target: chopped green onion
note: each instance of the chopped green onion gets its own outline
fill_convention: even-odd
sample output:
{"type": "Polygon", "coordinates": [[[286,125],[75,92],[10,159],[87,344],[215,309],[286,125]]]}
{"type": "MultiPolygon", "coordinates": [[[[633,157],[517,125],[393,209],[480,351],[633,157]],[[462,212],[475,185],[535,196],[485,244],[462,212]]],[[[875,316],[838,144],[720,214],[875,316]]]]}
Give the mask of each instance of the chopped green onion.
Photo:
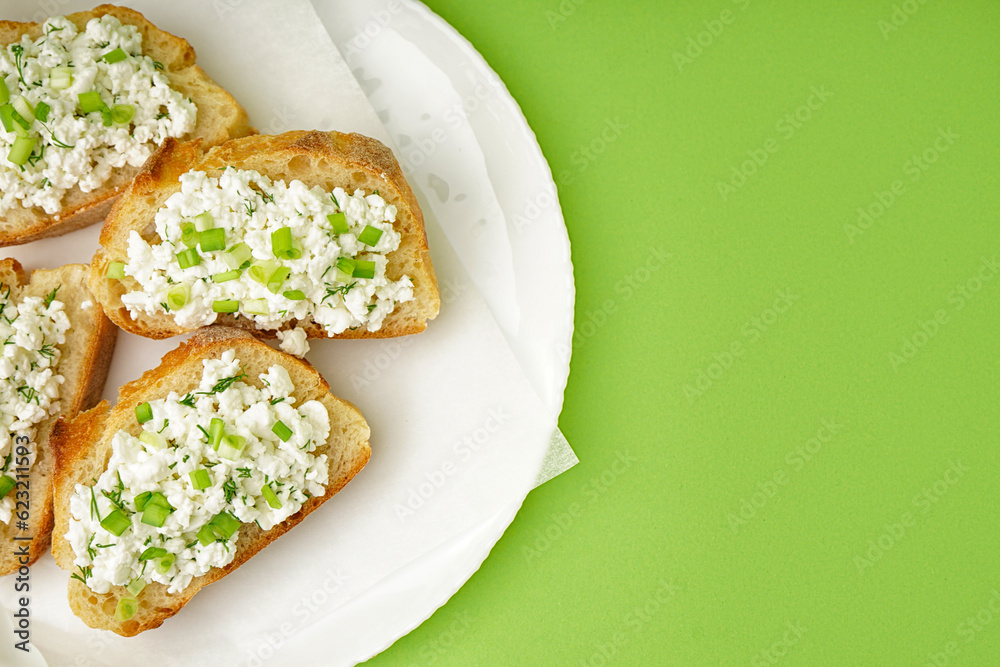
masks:
{"type": "Polygon", "coordinates": [[[123,597],[118,600],[115,612],[115,620],[119,622],[123,622],[132,618],[135,614],[138,608],[138,601],[133,598],[123,597]]]}
{"type": "Polygon", "coordinates": [[[282,507],[282,504],[270,486],[265,484],[261,489],[261,493],[264,498],[270,507],[274,509],[278,509],[282,507]]]}
{"type": "Polygon", "coordinates": [[[164,548],[158,547],[149,547],[143,551],[138,558],[139,561],[143,561],[157,559],[161,558],[167,555],[168,551],[164,548]]]}
{"type": "Polygon", "coordinates": [[[306,297],[304,293],[300,290],[288,290],[283,292],[283,296],[288,299],[293,300],[304,300],[306,297]]]}
{"type": "Polygon", "coordinates": [[[191,471],[189,475],[192,485],[195,489],[201,491],[211,486],[211,480],[207,469],[202,468],[197,470],[191,471]]]}
{"type": "Polygon", "coordinates": [[[295,238],[292,242],[292,248],[286,254],[286,258],[294,260],[301,258],[304,251],[302,244],[295,238]]]}
{"type": "Polygon", "coordinates": [[[191,222],[183,222],[181,225],[181,241],[186,247],[190,248],[195,246],[198,244],[200,237],[195,225],[191,222]]]}
{"type": "Polygon", "coordinates": [[[109,64],[113,64],[125,60],[129,55],[119,47],[109,52],[102,55],[100,58],[109,64]]]}
{"type": "Polygon", "coordinates": [[[280,420],[279,420],[275,422],[272,428],[272,432],[280,438],[283,442],[287,442],[292,437],[292,430],[280,420]]]}
{"type": "Polygon", "coordinates": [[[350,230],[344,213],[339,211],[338,213],[330,214],[327,217],[335,233],[340,234],[346,233],[350,230]]]}
{"type": "Polygon", "coordinates": [[[245,445],[246,440],[243,436],[233,435],[226,435],[222,440],[218,450],[220,458],[233,461],[239,458],[245,445]]]}
{"type": "Polygon", "coordinates": [[[355,260],[356,266],[353,273],[354,277],[365,279],[370,279],[374,278],[375,272],[375,261],[355,260]]]}
{"type": "Polygon", "coordinates": [[[127,104],[116,104],[111,109],[111,117],[114,123],[119,124],[125,124],[130,122],[133,117],[135,109],[133,105],[127,104]]]}
{"type": "Polygon", "coordinates": [[[276,260],[255,261],[248,269],[248,275],[257,282],[266,285],[276,269],[280,266],[280,262],[276,260]]]}
{"type": "Polygon", "coordinates": [[[211,522],[202,526],[197,533],[197,538],[202,546],[207,546],[216,541],[218,537],[211,522]]]}
{"type": "Polygon", "coordinates": [[[210,422],[208,444],[215,450],[217,450],[224,432],[224,422],[219,418],[212,418],[210,422]]]}
{"type": "Polygon", "coordinates": [[[80,108],[83,113],[89,113],[102,110],[106,106],[97,90],[78,94],[78,100],[80,108]]]}
{"type": "Polygon", "coordinates": [[[146,505],[147,505],[153,494],[151,491],[146,491],[135,496],[134,501],[135,506],[137,512],[142,512],[146,505]]]}
{"type": "Polygon", "coordinates": [[[138,596],[146,586],[146,582],[141,578],[136,578],[131,581],[125,588],[130,594],[134,596],[138,596]]]}
{"type": "Polygon", "coordinates": [[[169,553],[157,561],[155,567],[158,573],[163,574],[170,570],[175,560],[175,554],[169,553]]]}
{"type": "Polygon", "coordinates": [[[73,78],[72,67],[54,67],[50,73],[50,87],[54,90],[64,90],[72,85],[73,78]]]}
{"type": "Polygon", "coordinates": [[[282,283],[286,280],[290,273],[290,268],[283,266],[279,266],[273,273],[268,280],[267,287],[272,293],[277,293],[282,283]]]}
{"type": "Polygon", "coordinates": [[[243,302],[243,311],[248,314],[255,315],[268,315],[270,311],[269,310],[266,299],[262,298],[256,299],[248,299],[243,302]]]}
{"type": "Polygon", "coordinates": [[[162,527],[166,518],[171,512],[171,510],[163,507],[161,505],[155,504],[151,501],[145,507],[140,521],[144,524],[156,527],[162,527]]]}
{"type": "Polygon", "coordinates": [[[152,408],[148,402],[139,403],[135,408],[135,412],[137,420],[141,425],[153,418],[152,408]]]}
{"type": "Polygon", "coordinates": [[[0,107],[0,120],[6,132],[10,132],[14,131],[14,127],[13,114],[15,113],[11,104],[7,103],[0,107]]]}
{"type": "Polygon", "coordinates": [[[225,249],[225,230],[221,228],[212,228],[199,232],[201,250],[205,252],[220,250],[225,249]]]}
{"type": "Polygon", "coordinates": [[[26,128],[30,127],[31,124],[35,118],[35,110],[31,105],[24,97],[20,95],[12,99],[11,103],[14,109],[21,118],[27,122],[26,128]]]}
{"type": "Polygon", "coordinates": [[[245,243],[241,242],[228,249],[222,258],[231,269],[239,269],[248,261],[252,259],[252,253],[251,248],[245,243]]]}
{"type": "Polygon", "coordinates": [[[195,266],[200,265],[201,259],[196,248],[193,247],[176,254],[178,262],[181,269],[186,269],[195,266]]]}
{"type": "Polygon", "coordinates": [[[112,261],[108,263],[106,274],[107,278],[120,280],[125,278],[124,267],[124,263],[112,261]]]}
{"type": "Polygon", "coordinates": [[[37,119],[42,122],[47,122],[48,114],[50,110],[50,105],[44,102],[45,101],[41,101],[35,106],[34,114],[37,119]]]}
{"type": "Polygon", "coordinates": [[[100,110],[102,117],[102,125],[105,127],[110,127],[113,123],[111,114],[110,110],[105,106],[100,110]]]}
{"type": "Polygon", "coordinates": [[[10,98],[9,94],[9,90],[4,79],[0,76],[0,104],[4,104],[8,103],[10,98]]]}
{"type": "Polygon", "coordinates": [[[130,520],[126,517],[122,511],[115,509],[100,521],[100,525],[106,530],[116,536],[121,536],[124,532],[131,524],[130,520]]]}
{"type": "Polygon", "coordinates": [[[22,137],[20,136],[16,138],[8,155],[8,160],[12,163],[18,165],[24,165],[28,160],[37,142],[37,137],[22,137]]]}
{"type": "Polygon", "coordinates": [[[292,240],[291,229],[288,227],[283,227],[271,233],[271,243],[273,255],[278,258],[288,258],[287,255],[292,251],[292,240]]]}
{"type": "Polygon", "coordinates": [[[336,267],[338,271],[349,276],[353,276],[356,265],[355,260],[341,256],[337,261],[336,267]]]}
{"type": "Polygon", "coordinates": [[[217,533],[221,533],[221,535],[224,539],[228,539],[239,529],[241,522],[229,512],[224,511],[213,518],[211,522],[215,528],[217,533]]]}
{"type": "Polygon", "coordinates": [[[214,312],[219,313],[233,313],[239,310],[239,300],[215,300],[212,307],[214,312]]]}
{"type": "Polygon", "coordinates": [[[183,285],[178,285],[170,289],[167,293],[167,303],[170,311],[175,311],[184,307],[188,302],[190,294],[190,287],[185,284],[183,285]]]}
{"type": "Polygon", "coordinates": [[[358,237],[359,242],[372,247],[378,243],[383,234],[383,230],[370,225],[367,225],[358,237]]]}
{"type": "Polygon", "coordinates": [[[229,281],[240,278],[241,272],[239,269],[211,275],[212,281],[218,283],[229,281]]]}
{"type": "Polygon", "coordinates": [[[208,210],[195,216],[194,223],[199,232],[210,229],[214,227],[214,219],[212,215],[208,210]]]}
{"type": "Polygon", "coordinates": [[[140,441],[154,448],[161,449],[167,446],[167,440],[160,434],[155,432],[143,430],[139,437],[140,441]]]}
{"type": "Polygon", "coordinates": [[[11,476],[5,475],[0,478],[0,499],[4,498],[16,487],[16,482],[11,476]]]}

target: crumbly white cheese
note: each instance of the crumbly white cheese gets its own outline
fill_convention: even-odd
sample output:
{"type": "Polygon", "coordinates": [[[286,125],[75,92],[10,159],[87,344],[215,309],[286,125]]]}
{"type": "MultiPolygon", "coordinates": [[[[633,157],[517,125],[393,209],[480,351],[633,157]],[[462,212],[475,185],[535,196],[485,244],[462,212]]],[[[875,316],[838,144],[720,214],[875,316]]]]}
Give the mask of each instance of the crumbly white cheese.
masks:
{"type": "MultiPolygon", "coordinates": [[[[413,299],[413,283],[407,275],[392,281],[386,274],[386,255],[399,247],[400,235],[393,227],[398,210],[377,193],[366,194],[360,189],[351,194],[338,187],[331,193],[296,180],[275,181],[255,171],[226,168],[216,175],[194,170],[180,176],[181,190],[170,196],[155,216],[155,230],[161,242],[150,244],[135,231],[130,233],[124,273],[137,281],[141,288],[124,294],[122,300],[133,317],[167,313],[171,289],[188,287],[188,299],[182,307],[168,311],[182,327],[202,327],[218,319],[212,305],[217,301],[238,300],[240,316],[251,318],[259,329],[277,329],[291,321],[319,323],[330,336],[358,326],[376,332],[398,303],[413,299]],[[212,277],[232,270],[225,260],[226,251],[207,251],[197,247],[200,264],[181,269],[177,254],[189,250],[183,242],[182,227],[204,212],[211,214],[214,226],[224,230],[226,250],[242,242],[250,246],[253,262],[276,261],[290,270],[288,277],[273,289],[250,278],[250,269],[242,269],[239,278],[217,283],[212,277]],[[287,227],[302,255],[296,259],[277,259],[272,249],[272,233],[287,227]],[[336,268],[340,258],[374,262],[374,278],[343,277],[336,268]],[[375,246],[367,246],[358,239],[369,225],[382,233],[375,246]],[[337,234],[327,216],[343,212],[349,231],[337,234]],[[247,312],[248,301],[259,304],[262,298],[267,314],[247,312]],[[293,292],[301,292],[302,299],[288,298],[293,292]]],[[[296,337],[290,345],[299,346],[296,337]]]]}
{"type": "Polygon", "coordinates": [[[276,334],[280,341],[280,349],[288,353],[298,357],[304,357],[310,349],[308,344],[306,331],[300,327],[293,328],[295,329],[281,330],[277,331],[276,334]]]}
{"type": "Polygon", "coordinates": [[[94,592],[106,593],[112,585],[126,585],[135,579],[166,584],[171,594],[183,590],[192,579],[231,562],[240,531],[203,546],[197,532],[221,512],[228,512],[242,523],[255,522],[265,531],[295,514],[310,497],[324,494],[328,475],[327,456],[313,454],[317,444],[325,443],[330,433],[329,413],[323,404],[312,399],[296,407],[292,383],[285,368],[276,364],[259,377],[261,388],[248,384],[233,350],[228,350],[218,359],[205,360],[199,388],[184,397],[172,391],[163,399],[149,401],[153,417],[141,427],[147,433],[161,435],[164,447],[154,446],[122,430],[113,437],[111,457],[106,470],[92,486],[78,485],[70,501],[71,517],[67,537],[73,549],[80,576],[94,592]],[[136,496],[150,490],[162,493],[174,509],[159,528],[142,522],[136,507],[136,496]],[[225,434],[246,438],[242,451],[233,461],[224,457],[207,442],[212,418],[222,419],[225,434]],[[176,556],[165,573],[158,571],[153,560],[139,561],[140,554],[154,546],[176,556]],[[130,524],[119,537],[101,526],[101,520],[117,509],[126,515],[130,524]],[[207,469],[211,485],[201,491],[195,487],[190,472],[207,469]],[[261,489],[268,484],[280,503],[280,508],[271,507],[261,489]],[[273,430],[278,420],[292,431],[286,442],[273,430]]]}
{"type": "MultiPolygon", "coordinates": [[[[63,344],[70,325],[63,303],[53,298],[26,297],[16,304],[11,300],[11,288],[5,285],[0,288],[0,341],[3,345],[0,356],[0,473],[15,477],[11,472],[15,444],[26,444],[18,438],[27,438],[28,460],[31,465],[34,461],[36,427],[39,422],[60,410],[60,387],[65,378],[57,372],[61,354],[59,346],[63,344]]],[[[14,494],[10,493],[0,501],[0,523],[9,523],[14,505],[14,494]]]]}
{"type": "Polygon", "coordinates": [[[64,193],[76,185],[85,193],[99,188],[118,167],[139,166],[166,137],[180,137],[195,128],[196,108],[192,101],[172,88],[161,64],[142,54],[142,37],[135,25],[124,25],[112,15],[91,19],[83,32],[65,17],[50,18],[42,25],[43,36],[33,40],[26,35],[19,41],[0,50],[0,76],[6,84],[12,102],[21,95],[35,110],[41,102],[50,106],[46,121],[30,117],[29,135],[38,139],[31,156],[23,168],[7,158],[18,133],[0,126],[0,216],[18,204],[27,207],[40,206],[47,214],[59,211],[64,193]],[[109,109],[117,105],[130,105],[135,109],[129,122],[104,124],[105,114],[98,112],[82,113],[79,94],[97,91],[109,109]],[[71,67],[72,83],[61,90],[52,86],[53,69],[71,67]],[[101,57],[120,48],[128,55],[122,61],[109,63],[101,57]]]}

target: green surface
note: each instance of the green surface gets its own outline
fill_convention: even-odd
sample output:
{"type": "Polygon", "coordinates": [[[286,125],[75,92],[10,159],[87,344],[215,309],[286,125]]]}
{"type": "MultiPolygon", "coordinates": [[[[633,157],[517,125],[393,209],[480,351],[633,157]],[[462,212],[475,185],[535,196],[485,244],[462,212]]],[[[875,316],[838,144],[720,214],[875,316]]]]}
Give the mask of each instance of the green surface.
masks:
{"type": "Polygon", "coordinates": [[[533,492],[480,571],[432,618],[368,664],[377,665],[975,665],[1000,664],[1000,618],[997,341],[1000,109],[1000,5],[994,2],[654,2],[429,0],[429,4],[477,47],[518,100],[555,174],[572,245],[577,284],[576,339],[561,426],[583,463],[533,492]],[[874,217],[859,222],[859,206],[874,217]]]}

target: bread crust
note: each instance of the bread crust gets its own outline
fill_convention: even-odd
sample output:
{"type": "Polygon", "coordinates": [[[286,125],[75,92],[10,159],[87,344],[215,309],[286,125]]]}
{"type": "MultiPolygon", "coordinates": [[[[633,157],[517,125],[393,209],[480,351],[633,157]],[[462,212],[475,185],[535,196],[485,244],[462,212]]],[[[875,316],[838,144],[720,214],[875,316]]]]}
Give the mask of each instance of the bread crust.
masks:
{"type": "MultiPolygon", "coordinates": [[[[422,332],[440,309],[439,291],[428,247],[423,217],[416,199],[391,151],[377,140],[356,133],[293,131],[277,135],[255,135],[233,140],[206,150],[199,141],[181,143],[170,139],[152,155],[110,213],[100,234],[101,247],[92,259],[91,286],[111,318],[122,329],[144,337],[162,339],[194,330],[177,325],[170,314],[144,315],[134,320],[120,299],[126,292],[139,287],[134,279],[114,280],[105,277],[109,261],[126,261],[129,232],[136,231],[150,242],[156,238],[152,225],[155,213],[169,196],[180,190],[179,176],[193,169],[213,173],[229,166],[252,169],[272,178],[299,179],[309,186],[340,187],[352,192],[358,186],[369,192],[376,190],[398,210],[396,227],[401,233],[401,247],[388,255],[387,273],[392,280],[408,274],[414,282],[414,301],[398,304],[377,332],[369,332],[362,327],[331,336],[338,339],[394,337],[422,332]]],[[[260,338],[276,338],[275,330],[258,330],[250,319],[232,315],[220,315],[217,323],[250,331],[260,338]]],[[[329,338],[324,329],[316,323],[291,320],[280,329],[304,328],[309,338],[329,338]]]]}
{"type": "MultiPolygon", "coordinates": [[[[67,14],[67,18],[82,29],[91,19],[109,15],[116,17],[123,23],[136,26],[142,35],[143,53],[162,63],[171,87],[191,98],[198,109],[196,128],[182,139],[201,138],[208,146],[253,133],[245,111],[232,96],[209,77],[196,63],[196,52],[187,41],[158,28],[137,11],[104,3],[92,10],[67,14]]],[[[141,168],[126,165],[115,171],[101,187],[86,194],[75,186],[64,195],[62,209],[54,214],[47,214],[39,207],[25,208],[19,205],[0,217],[0,247],[21,244],[74,231],[103,220],[116,200],[141,168]]],[[[18,41],[25,35],[35,39],[41,35],[41,23],[0,21],[0,45],[5,46],[18,41]]]]}
{"type": "Polygon", "coordinates": [[[69,523],[69,502],[77,483],[88,483],[106,469],[111,453],[111,440],[120,428],[138,435],[139,428],[134,418],[134,409],[140,402],[162,397],[172,390],[182,393],[196,388],[201,375],[203,359],[220,357],[226,350],[235,349],[237,358],[247,365],[248,382],[258,385],[257,375],[264,372],[271,364],[280,363],[288,370],[295,386],[294,395],[302,402],[313,399],[322,401],[331,414],[331,438],[315,452],[328,455],[330,475],[325,495],[310,498],[298,512],[266,532],[251,524],[241,525],[234,561],[222,568],[214,568],[177,594],[168,594],[166,586],[156,583],[147,585],[138,597],[139,609],[133,618],[124,622],[115,621],[114,614],[118,599],[128,594],[123,587],[114,587],[105,595],[96,594],[77,579],[69,579],[68,596],[71,608],[90,627],[110,630],[124,636],[131,636],[156,627],[175,614],[203,587],[228,575],[270,543],[299,523],[346,485],[366,464],[371,455],[368,425],[355,406],[330,394],[328,384],[309,363],[273,349],[244,331],[227,327],[214,326],[203,329],[163,357],[160,365],[121,387],[116,406],[112,409],[106,401],[72,419],[58,420],[52,438],[55,457],[55,528],[53,532],[52,550],[58,566],[75,572],[73,551],[66,537],[69,523]]]}
{"type": "Polygon", "coordinates": [[[63,302],[71,326],[60,349],[61,355],[58,370],[66,379],[60,393],[61,411],[37,424],[35,440],[37,455],[28,477],[29,531],[19,531],[13,518],[9,524],[0,524],[0,575],[16,572],[20,566],[33,564],[49,547],[53,521],[53,455],[51,449],[52,429],[60,416],[71,418],[96,404],[102,393],[116,339],[117,329],[104,314],[87,288],[86,281],[88,266],[80,264],[71,264],[52,270],[38,269],[28,274],[14,258],[0,259],[0,283],[11,284],[12,298],[16,303],[26,296],[44,296],[58,285],[57,299],[63,302]],[[15,536],[23,537],[32,534],[32,541],[17,541],[17,547],[28,545],[27,562],[20,562],[15,552],[15,536]],[[82,308],[83,301],[91,301],[92,307],[82,308]]]}

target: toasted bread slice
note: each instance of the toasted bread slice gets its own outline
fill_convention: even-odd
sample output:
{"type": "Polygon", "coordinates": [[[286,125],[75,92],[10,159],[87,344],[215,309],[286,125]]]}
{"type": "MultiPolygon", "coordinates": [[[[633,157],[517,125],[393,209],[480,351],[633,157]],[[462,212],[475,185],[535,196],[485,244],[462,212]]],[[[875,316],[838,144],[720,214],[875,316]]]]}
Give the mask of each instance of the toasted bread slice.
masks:
{"type": "MultiPolygon", "coordinates": [[[[398,210],[394,227],[402,234],[399,249],[387,255],[387,274],[393,281],[406,274],[413,280],[414,300],[397,304],[378,331],[369,332],[362,327],[337,334],[334,338],[385,338],[417,333],[426,329],[426,322],[437,315],[440,305],[438,287],[429,253],[423,217],[413,193],[391,151],[377,140],[358,134],[312,131],[293,131],[274,136],[258,135],[233,140],[205,151],[200,143],[168,141],[147,162],[109,214],[100,236],[101,247],[92,260],[91,286],[114,322],[132,334],[159,339],[178,335],[192,330],[179,325],[169,313],[141,314],[135,320],[120,299],[125,293],[139,288],[137,281],[127,276],[123,281],[106,278],[109,261],[127,261],[128,236],[133,229],[151,244],[159,241],[153,223],[156,212],[172,194],[181,190],[180,175],[196,169],[216,174],[227,166],[256,171],[273,179],[296,180],[330,191],[339,186],[352,193],[358,187],[369,193],[376,191],[398,210]]],[[[257,329],[252,319],[222,314],[216,323],[243,328],[265,338],[275,338],[275,330],[257,329]]],[[[327,338],[325,330],[314,322],[289,321],[282,328],[302,327],[310,338],[327,338]]]]}
{"type": "MultiPolygon", "coordinates": [[[[212,80],[196,63],[196,53],[187,41],[159,29],[134,10],[105,4],[88,11],[69,14],[65,17],[82,29],[91,19],[112,15],[123,23],[136,26],[142,35],[143,53],[161,63],[172,88],[192,99],[198,110],[195,129],[182,139],[200,138],[206,147],[252,133],[245,110],[232,96],[212,80]]],[[[77,186],[64,194],[61,212],[49,215],[38,207],[16,207],[0,217],[0,246],[16,245],[63,234],[101,221],[107,214],[115,200],[141,168],[126,165],[115,171],[99,189],[84,193],[77,186]]],[[[35,40],[41,35],[42,23],[0,21],[0,44],[5,46],[20,41],[24,34],[35,40]]]]}
{"type": "Polygon", "coordinates": [[[96,404],[102,392],[116,338],[117,329],[104,315],[87,288],[86,279],[88,266],[80,264],[70,264],[51,270],[35,270],[28,276],[16,260],[9,258],[0,261],[0,284],[11,286],[11,302],[16,303],[29,296],[44,297],[58,287],[56,298],[64,304],[70,327],[60,348],[60,360],[57,370],[65,379],[60,389],[61,411],[37,424],[35,437],[36,459],[28,476],[29,530],[19,530],[14,516],[8,524],[0,524],[0,574],[8,574],[18,570],[20,565],[34,563],[48,548],[53,522],[52,497],[53,475],[53,455],[51,449],[51,431],[59,416],[73,417],[96,404]],[[15,549],[24,545],[28,547],[27,563],[19,562],[15,549]],[[32,540],[14,541],[15,537],[33,536],[32,540]],[[85,301],[91,301],[91,307],[82,308],[85,301]]]}
{"type": "Polygon", "coordinates": [[[253,524],[242,524],[233,562],[222,568],[215,568],[195,579],[179,593],[169,594],[164,584],[149,583],[138,596],[138,612],[124,623],[114,618],[119,598],[128,595],[124,587],[113,586],[107,594],[97,594],[77,579],[69,578],[68,598],[73,611],[91,627],[110,630],[127,637],[158,626],[181,609],[202,587],[221,579],[310,514],[347,484],[366,464],[370,456],[369,427],[355,406],[330,394],[329,385],[309,363],[273,349],[242,330],[217,326],[204,328],[186,342],[163,357],[160,365],[120,388],[117,405],[111,409],[106,401],[73,419],[58,421],[53,438],[56,461],[55,484],[55,525],[52,548],[56,561],[64,570],[75,571],[73,550],[66,538],[70,516],[69,502],[77,484],[88,483],[106,470],[112,451],[111,440],[121,428],[135,435],[140,432],[135,417],[135,406],[142,402],[165,397],[172,389],[182,394],[197,388],[205,359],[220,357],[226,350],[235,350],[237,358],[246,366],[247,382],[260,387],[258,376],[276,363],[286,368],[293,383],[297,404],[316,399],[326,407],[330,416],[331,432],[328,441],[313,452],[328,456],[329,474],[325,495],[310,498],[298,512],[266,532],[253,524]]]}

